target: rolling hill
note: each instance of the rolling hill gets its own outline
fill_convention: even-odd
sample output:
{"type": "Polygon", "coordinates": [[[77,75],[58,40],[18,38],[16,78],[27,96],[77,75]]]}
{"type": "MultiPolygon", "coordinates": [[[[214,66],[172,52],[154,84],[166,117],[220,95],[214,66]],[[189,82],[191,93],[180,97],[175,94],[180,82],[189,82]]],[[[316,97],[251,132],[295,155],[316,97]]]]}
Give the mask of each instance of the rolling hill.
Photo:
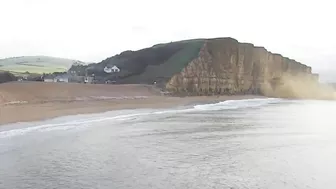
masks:
{"type": "Polygon", "coordinates": [[[25,72],[43,74],[41,73],[63,72],[68,70],[74,63],[79,64],[83,64],[85,63],[75,60],[73,60],[60,58],[44,56],[24,56],[20,57],[16,57],[3,59],[0,59],[0,70],[4,71],[8,71],[14,73],[23,73],[25,72]]]}
{"type": "Polygon", "coordinates": [[[155,45],[151,47],[142,49],[137,51],[126,51],[106,59],[98,63],[88,67],[87,71],[89,75],[93,74],[103,79],[101,80],[113,80],[116,76],[120,79],[118,83],[134,83],[151,84],[154,80],[158,82],[167,82],[171,77],[173,75],[180,72],[189,62],[198,56],[199,52],[206,40],[204,39],[195,39],[193,40],[187,40],[155,45]],[[115,65],[122,70],[117,74],[104,73],[104,67],[110,67],[115,65]]]}

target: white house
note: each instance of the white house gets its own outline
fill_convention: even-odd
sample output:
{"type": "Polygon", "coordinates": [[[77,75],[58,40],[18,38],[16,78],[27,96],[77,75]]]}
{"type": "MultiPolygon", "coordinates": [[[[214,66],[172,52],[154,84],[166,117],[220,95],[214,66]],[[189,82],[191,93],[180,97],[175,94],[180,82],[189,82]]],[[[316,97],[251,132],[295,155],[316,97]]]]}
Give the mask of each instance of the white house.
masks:
{"type": "Polygon", "coordinates": [[[120,69],[116,66],[114,66],[110,69],[112,69],[112,72],[120,72],[120,69]]]}
{"type": "Polygon", "coordinates": [[[54,76],[48,75],[43,78],[44,82],[54,82],[54,76]]]}
{"type": "Polygon", "coordinates": [[[69,78],[70,76],[71,75],[65,74],[57,76],[54,78],[54,82],[64,82],[68,83],[69,82],[69,78]]]}
{"type": "Polygon", "coordinates": [[[108,66],[104,67],[104,72],[109,73],[121,72],[120,71],[120,69],[116,66],[115,65],[111,67],[106,67],[108,66]]]}
{"type": "Polygon", "coordinates": [[[44,82],[54,82],[54,79],[50,78],[44,78],[44,82]]]}
{"type": "Polygon", "coordinates": [[[113,72],[111,71],[113,70],[109,67],[105,67],[104,70],[104,72],[109,73],[113,72]]]}

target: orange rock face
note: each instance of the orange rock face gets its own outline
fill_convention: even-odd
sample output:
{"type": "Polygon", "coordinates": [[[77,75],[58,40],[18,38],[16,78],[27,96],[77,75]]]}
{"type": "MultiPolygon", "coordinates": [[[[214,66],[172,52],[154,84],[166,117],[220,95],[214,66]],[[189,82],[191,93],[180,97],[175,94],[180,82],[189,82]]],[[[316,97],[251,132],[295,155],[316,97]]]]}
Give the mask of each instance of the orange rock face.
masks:
{"type": "Polygon", "coordinates": [[[283,56],[279,54],[274,54],[261,47],[257,47],[252,44],[244,43],[240,43],[234,39],[230,38],[222,38],[220,39],[210,39],[205,42],[197,58],[193,59],[181,72],[174,75],[166,84],[166,89],[172,92],[180,93],[182,92],[195,95],[244,94],[254,94],[271,95],[275,88],[281,84],[283,76],[290,76],[299,80],[314,82],[318,82],[318,75],[312,73],[311,67],[305,65],[283,56]]]}

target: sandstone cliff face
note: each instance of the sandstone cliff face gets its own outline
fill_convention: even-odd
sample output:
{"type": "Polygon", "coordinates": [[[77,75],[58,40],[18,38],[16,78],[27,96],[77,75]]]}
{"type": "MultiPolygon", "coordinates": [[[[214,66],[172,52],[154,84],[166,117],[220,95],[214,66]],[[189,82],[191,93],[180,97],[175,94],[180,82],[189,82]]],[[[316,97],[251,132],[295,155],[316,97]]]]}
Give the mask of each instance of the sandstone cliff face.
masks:
{"type": "Polygon", "coordinates": [[[282,85],[286,76],[294,77],[301,80],[317,82],[318,76],[312,73],[311,67],[305,65],[288,58],[284,57],[279,54],[274,54],[261,47],[257,47],[251,44],[245,43],[240,43],[236,40],[231,38],[222,38],[218,39],[212,39],[206,40],[197,57],[190,62],[181,72],[174,75],[166,84],[166,89],[171,92],[197,95],[212,95],[227,94],[231,95],[238,94],[258,94],[270,96],[277,96],[273,93],[277,87],[282,85]]]}

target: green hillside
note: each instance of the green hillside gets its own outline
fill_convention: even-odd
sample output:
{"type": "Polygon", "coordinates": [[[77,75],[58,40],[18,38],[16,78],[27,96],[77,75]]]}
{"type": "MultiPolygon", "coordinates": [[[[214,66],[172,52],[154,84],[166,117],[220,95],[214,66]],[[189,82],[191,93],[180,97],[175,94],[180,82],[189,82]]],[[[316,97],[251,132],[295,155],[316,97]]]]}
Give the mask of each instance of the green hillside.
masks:
{"type": "Polygon", "coordinates": [[[179,72],[191,61],[198,56],[199,52],[205,41],[204,39],[193,39],[195,40],[190,40],[174,42],[163,44],[158,44],[151,47],[135,51],[125,51],[119,54],[105,60],[88,68],[88,74],[94,74],[102,80],[115,80],[117,77],[119,83],[153,83],[154,81],[163,82],[168,79],[173,75],[179,72]],[[114,66],[114,65],[121,69],[120,73],[114,73],[110,74],[103,71],[105,66],[114,66]]]}
{"type": "Polygon", "coordinates": [[[73,64],[80,61],[66,59],[43,56],[23,56],[21,57],[17,57],[2,59],[0,59],[0,70],[4,71],[8,71],[14,73],[23,73],[25,72],[43,74],[41,73],[63,72],[68,70],[71,66],[73,64]]]}
{"type": "Polygon", "coordinates": [[[179,72],[191,61],[197,56],[204,42],[202,41],[188,41],[190,42],[183,43],[183,48],[171,55],[167,60],[157,64],[152,65],[148,65],[142,73],[138,75],[136,75],[130,78],[127,79],[129,80],[141,80],[145,82],[146,83],[150,83],[154,81],[152,80],[163,80],[171,78],[171,76],[179,72]]]}

